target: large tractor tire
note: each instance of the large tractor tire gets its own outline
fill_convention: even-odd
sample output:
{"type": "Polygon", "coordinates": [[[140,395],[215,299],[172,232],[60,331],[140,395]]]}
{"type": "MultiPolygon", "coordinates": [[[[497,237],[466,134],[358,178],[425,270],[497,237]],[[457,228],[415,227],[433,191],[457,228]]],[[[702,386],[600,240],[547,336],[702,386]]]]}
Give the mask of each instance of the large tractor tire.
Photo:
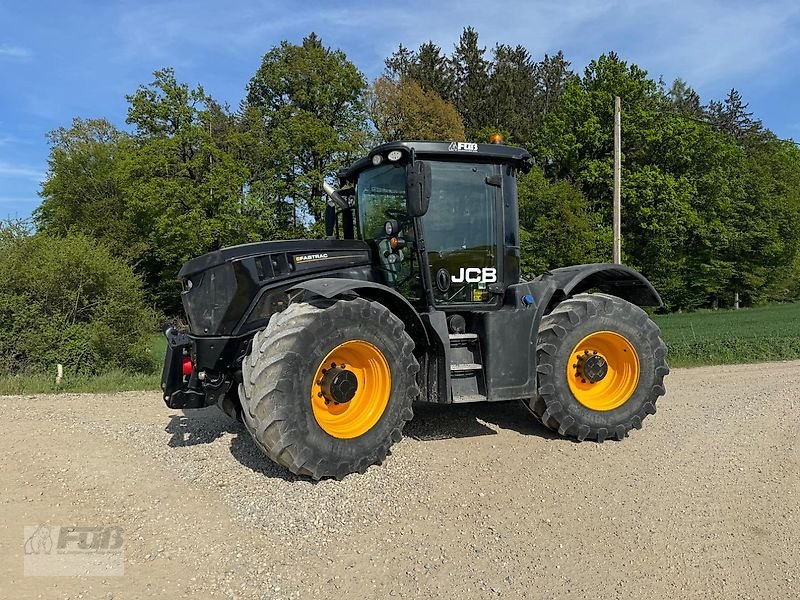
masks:
{"type": "Polygon", "coordinates": [[[239,389],[244,423],[257,444],[273,461],[294,473],[318,480],[324,477],[342,478],[351,472],[365,472],[369,466],[384,461],[390,446],[401,439],[403,426],[413,417],[412,403],[420,393],[415,377],[420,367],[413,354],[414,344],[400,319],[379,303],[357,298],[320,304],[296,303],[272,317],[266,328],[255,335],[250,353],[243,362],[243,381],[239,389]]]}
{"type": "Polygon", "coordinates": [[[666,360],[666,346],[661,338],[659,329],[642,309],[617,297],[599,293],[578,295],[561,303],[542,320],[537,342],[537,358],[538,396],[524,403],[544,425],[562,435],[582,441],[588,439],[601,442],[610,437],[623,440],[632,428],[641,429],[644,418],[656,412],[656,400],[665,393],[663,381],[669,370],[666,360]]]}

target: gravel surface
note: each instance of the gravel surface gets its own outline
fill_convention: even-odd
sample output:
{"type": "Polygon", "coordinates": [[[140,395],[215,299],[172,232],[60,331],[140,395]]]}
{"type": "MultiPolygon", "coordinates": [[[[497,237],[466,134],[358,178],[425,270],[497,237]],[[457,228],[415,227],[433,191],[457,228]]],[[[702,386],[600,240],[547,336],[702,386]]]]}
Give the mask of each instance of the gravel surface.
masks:
{"type": "Polygon", "coordinates": [[[158,393],[0,397],[6,424],[0,443],[4,464],[0,476],[0,598],[597,598],[797,598],[800,594],[800,362],[673,371],[667,381],[668,395],[659,401],[659,413],[623,442],[576,443],[551,435],[517,403],[415,407],[415,418],[385,464],[337,482],[300,480],[263,458],[241,426],[213,408],[183,413],[165,408],[158,393]],[[125,533],[124,577],[23,577],[23,526],[44,522],[56,525],[119,525],[125,533]]]}

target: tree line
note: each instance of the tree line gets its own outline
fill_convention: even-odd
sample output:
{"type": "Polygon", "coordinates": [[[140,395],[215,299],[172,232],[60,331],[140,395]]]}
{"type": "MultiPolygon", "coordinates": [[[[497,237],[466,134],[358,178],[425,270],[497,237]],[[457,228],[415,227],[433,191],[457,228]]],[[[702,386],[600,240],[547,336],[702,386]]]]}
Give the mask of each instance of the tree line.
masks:
{"type": "Polygon", "coordinates": [[[297,45],[286,41],[269,50],[245,88],[244,100],[234,108],[216,101],[199,85],[191,87],[166,67],[128,96],[126,128],[102,118],[76,118],[71,125],[52,132],[48,176],[41,189],[42,203],[33,218],[38,231],[54,237],[78,234],[101,243],[141,275],[149,299],[166,313],[177,310],[176,272],[187,259],[227,245],[262,240],[322,236],[322,181],[378,143],[395,139],[486,140],[491,133],[502,132],[507,143],[528,148],[537,166],[519,181],[523,272],[531,274],[566,264],[610,260],[613,164],[613,96],[620,95],[623,107],[623,260],[653,280],[671,310],[730,305],[737,294],[745,304],[798,298],[800,288],[800,150],[794,143],[780,140],[753,115],[736,89],[723,99],[704,102],[685,80],[668,85],[610,51],[576,72],[561,51],[535,60],[523,46],[498,44],[489,50],[480,44],[477,30],[467,27],[450,54],[431,41],[412,50],[402,45],[385,60],[385,73],[370,83],[342,50],[329,48],[313,33],[297,45]]]}

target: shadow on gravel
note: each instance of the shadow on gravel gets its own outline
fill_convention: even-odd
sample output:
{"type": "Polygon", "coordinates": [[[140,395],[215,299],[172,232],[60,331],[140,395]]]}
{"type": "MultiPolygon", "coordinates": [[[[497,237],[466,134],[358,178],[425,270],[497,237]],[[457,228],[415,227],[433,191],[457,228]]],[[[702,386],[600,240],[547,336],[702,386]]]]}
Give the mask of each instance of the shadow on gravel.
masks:
{"type": "Polygon", "coordinates": [[[253,441],[246,429],[242,425],[241,433],[232,439],[230,449],[231,453],[236,460],[245,467],[268,478],[281,479],[288,482],[294,482],[300,480],[315,484],[319,483],[310,478],[297,476],[282,467],[278,466],[263,454],[253,441]]]}
{"type": "Polygon", "coordinates": [[[498,434],[490,425],[528,435],[535,436],[550,440],[554,439],[563,440],[560,436],[540,424],[526,408],[518,401],[505,402],[462,404],[437,404],[419,403],[414,405],[414,419],[404,427],[404,436],[420,441],[428,441],[494,435],[498,434]]]}
{"type": "MultiPolygon", "coordinates": [[[[547,439],[563,439],[537,422],[531,414],[517,401],[509,402],[444,405],[420,403],[414,405],[414,419],[404,427],[404,436],[421,442],[491,435],[498,433],[489,425],[547,439]]],[[[210,444],[226,434],[233,434],[230,445],[230,452],[237,461],[249,469],[266,477],[280,479],[290,482],[310,479],[296,476],[274,463],[262,453],[252,440],[244,425],[230,418],[215,407],[210,408],[186,411],[181,415],[173,415],[164,430],[172,436],[167,444],[173,448],[187,447],[204,444],[210,444]]]]}
{"type": "Polygon", "coordinates": [[[234,458],[244,466],[269,478],[276,478],[291,482],[302,479],[308,482],[308,479],[296,476],[274,463],[262,453],[253,441],[243,424],[232,419],[215,407],[209,407],[204,409],[188,410],[181,415],[173,415],[165,428],[166,432],[172,436],[168,443],[171,448],[187,447],[204,444],[210,444],[226,434],[233,434],[230,450],[234,458]]]}
{"type": "Polygon", "coordinates": [[[172,436],[168,443],[169,447],[184,447],[211,443],[226,433],[246,432],[242,426],[214,407],[209,408],[186,411],[181,415],[172,415],[169,422],[165,428],[166,432],[172,436]]]}

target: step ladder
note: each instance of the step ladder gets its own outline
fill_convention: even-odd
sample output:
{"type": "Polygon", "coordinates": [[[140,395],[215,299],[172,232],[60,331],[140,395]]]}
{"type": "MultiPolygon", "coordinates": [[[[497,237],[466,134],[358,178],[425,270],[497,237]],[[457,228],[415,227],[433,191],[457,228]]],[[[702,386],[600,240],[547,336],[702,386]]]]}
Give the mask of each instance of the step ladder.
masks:
{"type": "Polygon", "coordinates": [[[449,337],[450,349],[450,372],[453,403],[459,403],[478,402],[486,400],[485,389],[485,375],[483,370],[482,359],[478,335],[474,333],[451,333],[449,337]]]}

